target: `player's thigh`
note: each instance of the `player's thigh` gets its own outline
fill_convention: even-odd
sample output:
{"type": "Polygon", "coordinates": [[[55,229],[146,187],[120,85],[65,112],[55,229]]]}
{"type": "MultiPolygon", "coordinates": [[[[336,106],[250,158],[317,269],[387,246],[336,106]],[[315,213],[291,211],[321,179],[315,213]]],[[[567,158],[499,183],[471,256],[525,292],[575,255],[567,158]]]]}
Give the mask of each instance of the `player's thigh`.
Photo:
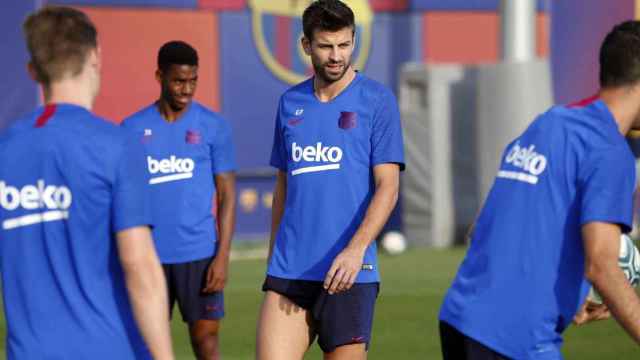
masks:
{"type": "Polygon", "coordinates": [[[367,360],[367,355],[366,344],[362,343],[357,343],[355,344],[343,345],[338,347],[332,352],[328,353],[324,353],[324,360],[367,360]]]}
{"type": "Polygon", "coordinates": [[[169,317],[171,317],[173,308],[176,300],[172,268],[172,264],[162,264],[163,272],[164,274],[167,293],[169,317]]]}
{"type": "Polygon", "coordinates": [[[318,344],[325,354],[329,354],[331,359],[340,359],[347,358],[339,354],[350,353],[356,359],[365,358],[371,338],[374,311],[379,289],[379,283],[355,284],[348,290],[334,294],[329,294],[324,290],[314,305],[313,310],[313,318],[315,329],[318,335],[318,344]]]}
{"type": "Polygon", "coordinates": [[[183,319],[183,321],[191,325],[201,320],[211,320],[220,321],[224,316],[224,292],[204,293],[202,290],[206,281],[206,276],[211,258],[203,259],[175,265],[173,269],[175,294],[183,319]]]}
{"type": "Polygon", "coordinates": [[[297,305],[284,296],[272,291],[266,291],[260,311],[257,329],[256,356],[257,360],[301,360],[313,339],[313,330],[310,323],[310,316],[308,311],[297,305]]]}

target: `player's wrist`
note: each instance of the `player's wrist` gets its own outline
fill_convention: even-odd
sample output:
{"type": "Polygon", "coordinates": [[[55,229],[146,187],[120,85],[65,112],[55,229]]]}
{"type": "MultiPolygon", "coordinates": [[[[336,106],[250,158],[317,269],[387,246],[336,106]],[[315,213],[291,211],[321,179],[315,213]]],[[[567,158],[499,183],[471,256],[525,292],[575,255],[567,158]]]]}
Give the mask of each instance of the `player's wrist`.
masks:
{"type": "Polygon", "coordinates": [[[219,248],[215,256],[215,259],[223,260],[223,259],[228,262],[229,260],[231,250],[229,249],[224,248],[226,249],[219,248]]]}
{"type": "Polygon", "coordinates": [[[366,251],[367,248],[368,247],[362,244],[356,243],[354,244],[349,244],[345,249],[347,252],[363,257],[366,251]]]}

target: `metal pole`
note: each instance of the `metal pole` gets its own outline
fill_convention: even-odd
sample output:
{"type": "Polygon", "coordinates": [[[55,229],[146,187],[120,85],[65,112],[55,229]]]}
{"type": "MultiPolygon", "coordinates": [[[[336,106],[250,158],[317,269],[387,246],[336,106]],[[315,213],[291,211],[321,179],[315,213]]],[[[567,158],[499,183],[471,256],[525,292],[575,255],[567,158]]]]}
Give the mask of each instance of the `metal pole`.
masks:
{"type": "Polygon", "coordinates": [[[535,22],[536,14],[536,0],[501,0],[501,57],[503,62],[523,62],[535,59],[536,35],[536,26],[535,22]]]}

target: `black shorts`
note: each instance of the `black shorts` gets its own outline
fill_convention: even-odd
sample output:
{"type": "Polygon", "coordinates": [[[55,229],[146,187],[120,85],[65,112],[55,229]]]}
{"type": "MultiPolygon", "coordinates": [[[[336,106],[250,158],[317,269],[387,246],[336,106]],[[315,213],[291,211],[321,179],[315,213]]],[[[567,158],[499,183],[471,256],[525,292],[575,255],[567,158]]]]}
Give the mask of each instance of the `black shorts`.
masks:
{"type": "Polygon", "coordinates": [[[443,360],[508,360],[509,358],[494,351],[471,338],[461,333],[457,329],[445,322],[440,321],[440,335],[443,358],[443,360]]]}
{"type": "Polygon", "coordinates": [[[193,323],[198,320],[216,320],[221,319],[224,315],[224,296],[223,291],[211,293],[203,293],[202,290],[205,285],[208,268],[213,258],[207,258],[184,263],[170,264],[162,264],[167,283],[170,317],[175,302],[177,301],[184,322],[193,323]]]}
{"type": "Polygon", "coordinates": [[[325,353],[333,352],[339,346],[358,343],[364,343],[367,349],[371,338],[371,332],[374,313],[374,308],[379,289],[379,283],[356,283],[348,290],[331,296],[323,287],[323,281],[291,280],[267,276],[262,288],[263,291],[272,291],[284,296],[303,309],[310,311],[314,322],[314,330],[318,336],[318,344],[325,353]]]}

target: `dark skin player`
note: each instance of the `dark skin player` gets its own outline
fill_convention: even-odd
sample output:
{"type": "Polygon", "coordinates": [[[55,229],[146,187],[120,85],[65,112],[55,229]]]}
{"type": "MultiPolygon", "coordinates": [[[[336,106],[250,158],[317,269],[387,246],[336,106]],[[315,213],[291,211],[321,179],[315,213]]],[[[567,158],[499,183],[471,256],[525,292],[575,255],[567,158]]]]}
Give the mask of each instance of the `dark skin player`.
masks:
{"type": "MultiPolygon", "coordinates": [[[[206,293],[222,291],[227,281],[230,249],[230,245],[235,221],[235,174],[231,172],[214,175],[216,190],[218,229],[218,252],[208,269],[206,283],[202,291],[206,293]]],[[[198,74],[198,67],[189,65],[177,65],[173,64],[165,71],[158,69],[155,76],[161,87],[161,97],[156,103],[161,114],[165,120],[171,123],[178,121],[183,114],[187,111],[197,88],[198,74]]],[[[220,321],[216,320],[199,320],[189,324],[192,346],[199,359],[218,359],[218,336],[220,321]]]]}

